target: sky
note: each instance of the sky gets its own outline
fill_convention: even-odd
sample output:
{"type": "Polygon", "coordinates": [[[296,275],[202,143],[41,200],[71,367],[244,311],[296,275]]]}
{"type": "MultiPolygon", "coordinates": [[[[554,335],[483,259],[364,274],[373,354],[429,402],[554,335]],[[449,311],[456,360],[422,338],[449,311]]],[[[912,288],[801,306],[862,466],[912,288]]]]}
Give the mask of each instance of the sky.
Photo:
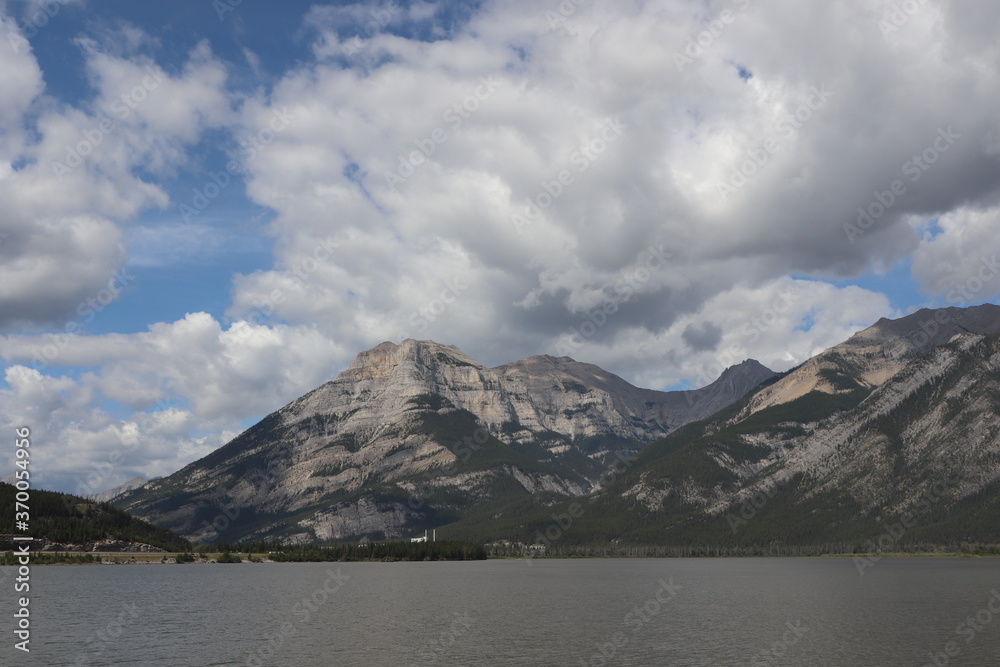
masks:
{"type": "Polygon", "coordinates": [[[331,3],[200,0],[142,3],[126,0],[0,1],[0,429],[31,428],[33,485],[77,494],[103,491],[135,476],[167,475],[219,447],[258,419],[338,375],[360,352],[386,340],[429,339],[456,346],[490,367],[541,353],[597,364],[639,386],[658,389],[700,387],[748,357],[782,372],[879,320],[930,307],[978,305],[998,297],[1000,241],[1000,4],[954,0],[717,0],[541,0],[331,3]]]}

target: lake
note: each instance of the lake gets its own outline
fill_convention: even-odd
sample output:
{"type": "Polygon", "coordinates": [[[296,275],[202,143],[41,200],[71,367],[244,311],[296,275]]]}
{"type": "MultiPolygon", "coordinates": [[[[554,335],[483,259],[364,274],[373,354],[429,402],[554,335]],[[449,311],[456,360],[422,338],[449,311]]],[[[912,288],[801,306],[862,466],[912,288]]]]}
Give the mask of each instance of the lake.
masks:
{"type": "Polygon", "coordinates": [[[852,558],[777,559],[506,560],[470,562],[199,565],[41,566],[31,568],[31,656],[13,649],[14,593],[10,567],[2,578],[3,643],[0,665],[156,665],[160,666],[259,665],[302,666],[514,665],[847,666],[1000,665],[1000,559],[884,559],[870,564],[861,576],[852,558]]]}

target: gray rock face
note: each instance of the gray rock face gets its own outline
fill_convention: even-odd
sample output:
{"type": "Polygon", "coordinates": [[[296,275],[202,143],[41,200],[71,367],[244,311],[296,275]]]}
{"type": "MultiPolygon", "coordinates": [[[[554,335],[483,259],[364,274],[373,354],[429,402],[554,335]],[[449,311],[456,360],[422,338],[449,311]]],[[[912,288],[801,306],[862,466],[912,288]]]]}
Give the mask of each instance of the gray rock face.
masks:
{"type": "Polygon", "coordinates": [[[728,369],[718,381],[703,389],[683,392],[664,392],[638,388],[594,365],[577,362],[567,357],[536,356],[492,369],[477,363],[457,348],[428,341],[407,340],[399,345],[384,343],[359,355],[353,364],[336,379],[288,406],[289,413],[339,415],[338,430],[373,435],[386,425],[402,421],[418,396],[437,395],[447,399],[454,407],[472,412],[496,437],[506,441],[533,439],[535,434],[550,431],[574,438],[608,435],[645,442],[661,437],[681,424],[700,419],[728,405],[775,373],[752,360],[728,369]],[[504,424],[520,426],[512,436],[504,424]]]}
{"type": "Polygon", "coordinates": [[[944,485],[954,501],[969,498],[1000,482],[1000,439],[1000,337],[959,333],[949,343],[913,360],[853,410],[822,422],[785,452],[771,474],[742,493],[752,495],[761,485],[782,484],[797,475],[806,475],[814,482],[810,493],[837,492],[846,493],[865,509],[881,509],[892,515],[902,513],[934,485],[944,485]]]}
{"type": "Polygon", "coordinates": [[[88,495],[83,497],[96,502],[110,502],[116,498],[127,492],[139,488],[149,481],[142,477],[136,477],[120,485],[100,493],[88,495]]]}
{"type": "Polygon", "coordinates": [[[882,319],[843,342],[810,359],[773,384],[756,394],[745,414],[751,414],[772,406],[792,401],[812,391],[831,393],[849,391],[858,387],[872,389],[879,386],[895,375],[910,361],[962,333],[1000,334],[1000,306],[985,304],[977,307],[964,308],[924,309],[897,320],[882,319]]]}
{"type": "Polygon", "coordinates": [[[277,411],[216,452],[172,475],[123,496],[119,504],[132,513],[176,530],[188,538],[210,541],[279,537],[290,542],[339,539],[359,535],[400,536],[410,527],[433,524],[436,511],[459,517],[467,508],[513,498],[512,494],[582,495],[593,489],[611,455],[628,455],[679,426],[731,403],[774,373],[753,361],[728,369],[716,383],[692,392],[661,392],[638,388],[597,367],[564,357],[539,356],[491,369],[478,363],[457,348],[428,341],[407,340],[400,344],[384,343],[362,353],[340,376],[277,411]]]}
{"type": "Polygon", "coordinates": [[[864,542],[878,538],[902,516],[912,523],[889,541],[993,542],[1000,538],[995,509],[1000,505],[1000,322],[1000,307],[986,305],[972,308],[922,311],[896,321],[882,320],[745,398],[745,409],[709,420],[683,441],[658,443],[642,454],[643,460],[617,488],[608,491],[615,513],[624,513],[638,503],[651,513],[649,523],[667,533],[685,523],[698,524],[704,532],[729,541],[734,534],[759,539],[864,542]]]}

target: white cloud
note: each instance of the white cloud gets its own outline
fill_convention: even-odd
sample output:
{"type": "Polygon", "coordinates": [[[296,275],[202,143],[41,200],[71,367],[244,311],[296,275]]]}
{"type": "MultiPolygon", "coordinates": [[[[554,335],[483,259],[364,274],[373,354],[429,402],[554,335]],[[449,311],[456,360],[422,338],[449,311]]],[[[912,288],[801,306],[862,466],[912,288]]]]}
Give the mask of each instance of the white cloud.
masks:
{"type": "Polygon", "coordinates": [[[997,260],[1000,253],[1000,238],[996,235],[1000,223],[1000,206],[989,206],[983,208],[961,207],[942,216],[932,225],[933,229],[925,229],[924,237],[913,256],[913,275],[928,293],[945,299],[949,305],[966,306],[995,298],[1000,292],[1000,265],[997,260]]]}
{"type": "MultiPolygon", "coordinates": [[[[953,5],[927,6],[888,32],[879,25],[891,5],[861,1],[782,3],[652,1],[565,3],[489,2],[467,18],[447,22],[439,4],[413,3],[396,14],[389,3],[315,8],[304,18],[315,59],[290,65],[272,88],[227,93],[226,69],[203,43],[173,76],[140,54],[143,36],[128,31],[118,51],[81,41],[95,97],[84,109],[62,106],[42,95],[38,64],[25,52],[0,73],[0,121],[16,130],[0,142],[6,168],[0,175],[9,238],[0,247],[0,309],[7,327],[66,319],[127,260],[151,265],[176,256],[191,238],[209,251],[218,238],[205,221],[141,226],[126,239],[121,226],[149,207],[168,207],[166,186],[208,128],[230,130],[235,145],[221,146],[245,164],[248,199],[274,212],[267,231],[274,237],[274,266],[234,277],[230,326],[199,312],[138,334],[62,338],[59,363],[89,368],[78,380],[9,373],[4,414],[23,414],[36,393],[53,407],[52,432],[82,457],[98,439],[150,438],[149,466],[166,471],[237,431],[240,420],[265,413],[335,375],[361,349],[406,335],[456,344],[488,365],[566,349],[646,387],[710,381],[725,366],[751,356],[777,370],[787,369],[883,316],[900,315],[884,294],[822,282],[884,269],[912,256],[914,276],[928,292],[944,298],[995,245],[1000,90],[996,33],[953,5]],[[58,181],[50,169],[120,100],[150,76],[161,77],[84,164],[58,181]],[[884,209],[856,236],[844,230],[875,203],[884,209]],[[97,406],[107,398],[138,412],[134,418],[117,418],[97,406]],[[782,292],[796,295],[783,313],[775,309],[782,292]],[[152,408],[163,399],[179,400],[182,408],[152,408]],[[566,347],[589,320],[594,331],[566,347]],[[39,135],[28,138],[29,117],[39,135]],[[943,147],[941,131],[956,139],[943,147]]],[[[38,338],[14,334],[0,342],[0,353],[12,363],[30,363],[38,338]]]]}
{"type": "Polygon", "coordinates": [[[272,110],[290,108],[296,118],[251,165],[249,196],[277,211],[278,257],[276,268],[239,279],[234,312],[246,314],[277,288],[287,296],[276,312],[291,323],[323,321],[339,339],[361,348],[406,330],[414,309],[436,301],[446,275],[467,275],[468,290],[424,330],[488,359],[551,350],[583,311],[600,303],[645,248],[662,245],[674,255],[671,270],[657,273],[596,343],[602,346],[631,326],[650,340],[741,280],[759,286],[793,273],[843,277],[892,264],[916,249],[919,240],[908,220],[937,213],[995,186],[1000,165],[984,160],[981,138],[994,122],[983,109],[996,102],[993,70],[966,72],[959,64],[978,57],[950,38],[942,15],[932,10],[889,39],[881,37],[878,13],[860,3],[836,3],[819,9],[838,31],[819,30],[810,8],[747,7],[691,64],[678,68],[675,55],[717,15],[695,16],[680,2],[581,5],[553,29],[542,8],[515,3],[489,6],[450,41],[420,42],[380,32],[367,47],[381,56],[355,69],[319,62],[291,71],[261,108],[251,107],[245,125],[253,128],[272,110]],[[933,145],[938,129],[951,125],[967,140],[956,143],[854,244],[843,229],[874,196],[901,178],[906,161],[933,145]],[[524,213],[526,198],[549,203],[545,188],[565,169],[573,179],[520,235],[510,216],[524,213]],[[339,239],[328,261],[307,279],[280,287],[326,235],[339,239]],[[720,198],[718,185],[766,146],[775,148],[734,193],[720,198]],[[627,126],[612,143],[599,141],[602,124],[617,117],[627,126]],[[484,76],[501,82],[488,96],[474,97],[484,76]],[[978,104],[952,104],[960,89],[980,97],[978,104]],[[943,90],[927,107],[927,86],[943,90]],[[467,117],[447,113],[465,100],[467,117]],[[798,57],[788,59],[784,40],[791,40],[798,57]],[[928,55],[927,39],[945,50],[928,55]],[[983,167],[994,177],[994,186],[985,186],[983,167]],[[740,79],[735,62],[754,74],[740,79]]]}
{"type": "MultiPolygon", "coordinates": [[[[115,55],[116,44],[108,44],[105,51],[93,41],[81,40],[81,47],[95,96],[80,108],[67,106],[43,95],[42,73],[26,41],[23,48],[4,50],[4,65],[0,70],[0,122],[5,131],[0,142],[0,197],[4,202],[0,225],[5,236],[0,240],[0,329],[52,325],[60,328],[77,320],[87,301],[104,291],[126,259],[122,243],[122,226],[150,207],[164,207],[170,202],[162,186],[145,181],[140,172],[170,175],[186,158],[186,149],[207,128],[219,125],[230,111],[225,88],[225,71],[204,43],[191,53],[180,76],[171,77],[152,61],[115,55]]],[[[133,28],[121,37],[129,50],[140,40],[133,28]]],[[[9,18],[2,27],[20,35],[9,18]]]]}
{"type": "MultiPolygon", "coordinates": [[[[65,376],[53,377],[19,364],[7,368],[6,380],[11,389],[0,391],[0,420],[9,426],[29,425],[46,446],[39,448],[37,467],[47,479],[63,485],[88,470],[87,461],[105,460],[109,452],[124,450],[110,487],[137,475],[167,474],[214,449],[239,432],[242,420],[263,415],[330,379],[349,352],[309,327],[266,327],[239,321],[225,329],[207,314],[197,312],[171,324],[160,323],[143,334],[65,337],[59,357],[60,365],[96,368],[77,379],[65,376]],[[121,419],[104,405],[109,400],[134,414],[121,419]]],[[[10,336],[0,341],[0,357],[29,363],[41,341],[35,336],[10,336]]]]}

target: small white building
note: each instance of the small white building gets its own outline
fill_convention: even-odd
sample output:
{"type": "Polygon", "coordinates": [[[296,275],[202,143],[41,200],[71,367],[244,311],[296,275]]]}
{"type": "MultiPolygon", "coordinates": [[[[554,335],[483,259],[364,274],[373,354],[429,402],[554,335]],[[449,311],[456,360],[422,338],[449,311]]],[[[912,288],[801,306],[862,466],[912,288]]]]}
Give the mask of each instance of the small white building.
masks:
{"type": "MultiPolygon", "coordinates": [[[[411,538],[411,543],[428,542],[428,531],[425,530],[424,535],[420,537],[411,538]]],[[[434,529],[432,535],[431,541],[436,541],[436,529],[434,529]]]]}

